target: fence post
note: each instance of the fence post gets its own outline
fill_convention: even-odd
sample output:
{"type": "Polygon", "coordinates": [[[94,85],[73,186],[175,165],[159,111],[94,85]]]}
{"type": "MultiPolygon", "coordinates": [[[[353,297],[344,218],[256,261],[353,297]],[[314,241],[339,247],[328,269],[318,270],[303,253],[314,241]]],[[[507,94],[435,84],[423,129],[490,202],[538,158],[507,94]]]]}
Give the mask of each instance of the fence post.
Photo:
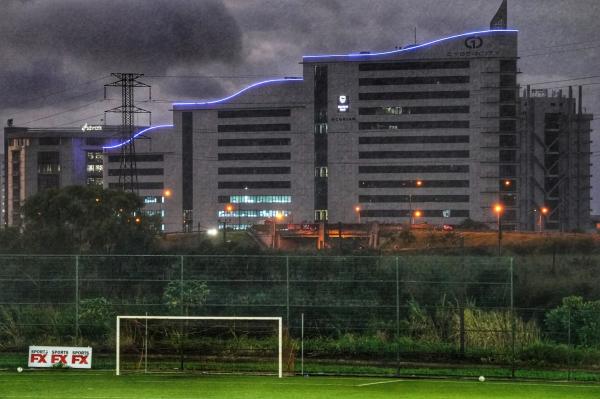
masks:
{"type": "Polygon", "coordinates": [[[79,296],[79,255],[75,255],[75,341],[78,345],[79,337],[79,301],[80,303],[79,296]]]}
{"type": "Polygon", "coordinates": [[[515,348],[516,318],[514,306],[514,272],[513,259],[511,256],[510,261],[510,292],[511,326],[511,347],[512,351],[511,362],[511,376],[514,380],[515,376],[515,348]]]}
{"type": "Polygon", "coordinates": [[[572,368],[571,361],[571,354],[572,350],[571,343],[571,309],[567,307],[568,313],[568,328],[567,333],[568,343],[567,347],[568,349],[567,355],[568,375],[568,380],[571,380],[571,366],[572,368]]]}
{"type": "Polygon", "coordinates": [[[288,329],[288,333],[289,335],[290,325],[290,302],[289,281],[289,256],[286,256],[286,324],[288,329]]]}
{"type": "Polygon", "coordinates": [[[180,254],[180,316],[183,316],[184,302],[183,285],[184,287],[184,256],[180,254]]]}
{"type": "Polygon", "coordinates": [[[396,286],[396,345],[397,375],[400,375],[400,296],[399,273],[399,258],[397,255],[395,258],[396,286]]]}

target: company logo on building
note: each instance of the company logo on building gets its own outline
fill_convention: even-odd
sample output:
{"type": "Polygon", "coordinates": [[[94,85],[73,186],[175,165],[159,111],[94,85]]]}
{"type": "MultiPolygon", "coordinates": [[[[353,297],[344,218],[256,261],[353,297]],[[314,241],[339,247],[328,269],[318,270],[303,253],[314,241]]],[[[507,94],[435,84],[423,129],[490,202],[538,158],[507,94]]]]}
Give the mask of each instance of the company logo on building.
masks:
{"type": "Polygon", "coordinates": [[[347,96],[345,95],[339,95],[338,98],[338,102],[337,106],[338,108],[338,112],[347,112],[349,108],[349,100],[347,96]]]}
{"type": "Polygon", "coordinates": [[[102,125],[89,125],[86,123],[82,126],[81,130],[85,132],[88,131],[102,131],[102,125]]]}
{"type": "Polygon", "coordinates": [[[480,48],[483,44],[483,40],[481,37],[477,36],[473,36],[466,38],[464,42],[465,46],[466,47],[472,49],[480,48]]]}

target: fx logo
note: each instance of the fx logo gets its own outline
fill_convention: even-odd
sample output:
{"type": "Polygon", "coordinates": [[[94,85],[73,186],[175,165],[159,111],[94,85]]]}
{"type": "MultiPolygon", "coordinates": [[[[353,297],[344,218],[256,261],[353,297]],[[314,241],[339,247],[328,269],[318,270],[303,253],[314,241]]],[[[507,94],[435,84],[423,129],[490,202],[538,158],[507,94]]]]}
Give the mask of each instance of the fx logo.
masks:
{"type": "Polygon", "coordinates": [[[86,355],[74,355],[76,354],[72,355],[72,364],[88,364],[88,356],[86,355]]]}
{"type": "Polygon", "coordinates": [[[33,353],[35,354],[31,354],[30,362],[46,363],[46,358],[47,354],[39,354],[33,353]]]}
{"type": "Polygon", "coordinates": [[[465,39],[464,43],[466,48],[474,49],[479,48],[483,45],[483,41],[481,37],[477,36],[473,36],[465,39]]]}

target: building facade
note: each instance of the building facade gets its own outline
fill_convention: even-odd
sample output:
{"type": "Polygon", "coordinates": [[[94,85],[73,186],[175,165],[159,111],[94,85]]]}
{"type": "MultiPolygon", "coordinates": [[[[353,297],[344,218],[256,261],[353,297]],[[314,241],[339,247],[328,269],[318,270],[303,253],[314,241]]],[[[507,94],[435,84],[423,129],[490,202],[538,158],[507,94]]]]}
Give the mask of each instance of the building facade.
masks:
{"type": "Polygon", "coordinates": [[[582,101],[582,88],[579,86],[576,100],[571,87],[564,93],[560,90],[550,92],[546,89],[531,90],[529,86],[524,90],[520,99],[519,116],[520,144],[519,142],[521,209],[520,228],[524,230],[547,229],[561,231],[586,230],[591,226],[590,193],[591,189],[590,160],[590,140],[592,115],[583,112],[582,101]],[[548,214],[540,216],[540,210],[543,206],[548,209],[548,214]]]}
{"type": "Polygon", "coordinates": [[[467,218],[491,223],[495,221],[491,208],[498,201],[505,202],[504,224],[506,228],[518,228],[519,210],[517,115],[517,32],[512,30],[490,30],[453,36],[424,44],[386,52],[307,56],[303,58],[303,77],[268,81],[253,85],[225,99],[173,104],[175,141],[181,149],[182,219],[193,225],[209,228],[226,223],[242,227],[269,219],[278,211],[294,222],[310,221],[355,222],[360,215],[361,222],[404,223],[419,209],[421,222],[457,224],[467,218]],[[511,201],[507,201],[502,187],[508,176],[512,181],[511,201]]]}

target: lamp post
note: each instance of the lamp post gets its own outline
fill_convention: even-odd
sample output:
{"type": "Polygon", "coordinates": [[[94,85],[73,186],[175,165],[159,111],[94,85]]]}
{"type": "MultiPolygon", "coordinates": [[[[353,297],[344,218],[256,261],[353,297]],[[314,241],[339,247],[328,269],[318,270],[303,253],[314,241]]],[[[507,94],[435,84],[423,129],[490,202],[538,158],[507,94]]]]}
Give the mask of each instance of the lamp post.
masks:
{"type": "Polygon", "coordinates": [[[242,195],[239,201],[238,210],[238,230],[241,230],[242,205],[246,199],[247,194],[246,193],[248,189],[248,187],[246,186],[244,186],[244,195],[242,195]]]}
{"type": "Polygon", "coordinates": [[[420,210],[416,210],[412,215],[411,220],[411,225],[414,224],[415,219],[420,218],[422,216],[422,212],[420,210]]]}
{"type": "Polygon", "coordinates": [[[161,229],[162,231],[165,227],[163,211],[163,204],[166,200],[168,198],[172,195],[172,191],[169,189],[164,189],[163,191],[159,209],[161,221],[161,229]]]}
{"type": "Polygon", "coordinates": [[[542,233],[544,228],[544,219],[549,212],[549,208],[542,206],[539,211],[539,229],[540,233],[542,233]]]}
{"type": "Polygon", "coordinates": [[[223,244],[226,244],[226,239],[227,221],[227,213],[229,213],[230,215],[234,208],[233,205],[229,204],[227,204],[225,208],[225,216],[223,220],[223,244]]]}
{"type": "MultiPolygon", "coordinates": [[[[411,229],[413,222],[412,202],[412,200],[413,194],[411,189],[411,191],[409,194],[409,230],[411,229]]],[[[423,181],[421,180],[416,180],[415,183],[415,187],[418,188],[422,187],[423,183],[423,181]]]]}
{"type": "Polygon", "coordinates": [[[504,208],[502,204],[498,203],[494,205],[493,210],[497,217],[498,233],[498,256],[501,256],[501,250],[502,230],[501,217],[504,210],[504,208]]]}
{"type": "Polygon", "coordinates": [[[358,220],[358,224],[361,224],[361,213],[360,215],[361,210],[360,206],[356,206],[355,209],[355,211],[357,215],[358,220]]]}
{"type": "Polygon", "coordinates": [[[273,221],[272,226],[272,248],[274,249],[277,247],[276,242],[276,237],[277,231],[276,226],[278,221],[282,221],[284,217],[283,213],[277,212],[276,212],[275,216],[272,221],[273,221]]]}

